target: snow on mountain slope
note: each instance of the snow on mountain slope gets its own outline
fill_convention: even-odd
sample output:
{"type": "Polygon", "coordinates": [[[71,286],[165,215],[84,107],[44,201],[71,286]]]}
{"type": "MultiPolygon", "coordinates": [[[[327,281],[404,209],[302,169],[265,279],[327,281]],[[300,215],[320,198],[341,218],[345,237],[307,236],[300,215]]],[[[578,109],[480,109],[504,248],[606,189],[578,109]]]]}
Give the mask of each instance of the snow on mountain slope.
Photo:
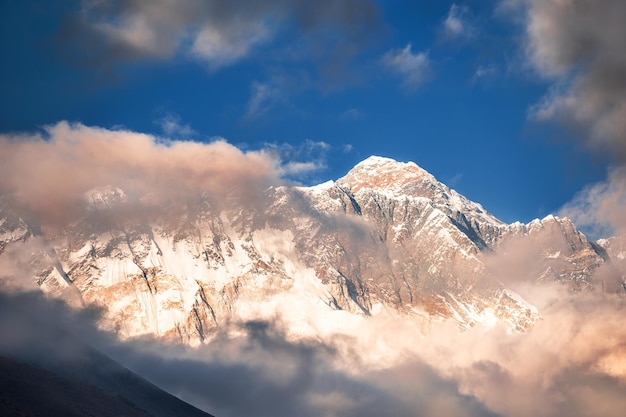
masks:
{"type": "MultiPolygon", "coordinates": [[[[196,200],[155,204],[147,195],[135,200],[113,185],[85,192],[86,211],[63,231],[41,228],[37,237],[47,243],[34,267],[37,283],[49,293],[73,294],[83,303],[94,303],[107,308],[102,325],[127,338],[148,333],[193,344],[202,342],[220,326],[234,320],[283,317],[292,333],[318,335],[340,331],[345,332],[369,316],[388,312],[410,318],[425,331],[441,320],[451,319],[466,327],[503,321],[519,331],[531,326],[541,313],[505,286],[512,269],[506,262],[489,260],[493,254],[512,252],[521,245],[533,247],[524,261],[530,266],[527,279],[564,281],[576,289],[593,288],[592,273],[606,261],[569,220],[550,217],[523,225],[502,223],[477,203],[471,202],[413,163],[400,163],[387,158],[369,157],[340,179],[311,187],[279,187],[267,189],[261,203],[253,205],[231,200],[227,208],[200,192],[196,200]]],[[[32,230],[6,201],[0,208],[0,260],[9,249],[16,251],[34,238],[32,230]]]]}

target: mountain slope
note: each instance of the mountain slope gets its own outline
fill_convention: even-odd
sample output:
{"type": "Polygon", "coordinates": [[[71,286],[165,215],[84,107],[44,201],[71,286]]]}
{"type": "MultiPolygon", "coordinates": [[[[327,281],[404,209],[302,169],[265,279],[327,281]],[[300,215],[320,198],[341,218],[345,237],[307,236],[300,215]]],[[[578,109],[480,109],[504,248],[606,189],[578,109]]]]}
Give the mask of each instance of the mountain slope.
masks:
{"type": "Polygon", "coordinates": [[[6,417],[31,416],[81,416],[88,415],[96,417],[110,417],[123,415],[130,417],[150,417],[147,413],[123,398],[99,388],[62,377],[53,373],[2,357],[0,357],[0,371],[3,376],[0,380],[0,414],[6,417]]]}
{"type": "Polygon", "coordinates": [[[77,313],[58,300],[48,299],[37,292],[15,293],[0,293],[0,407],[0,415],[58,416],[63,415],[180,417],[209,417],[211,416],[159,388],[94,348],[94,344],[111,345],[105,342],[107,336],[92,327],[93,312],[77,313]]]}
{"type": "Polygon", "coordinates": [[[576,290],[594,287],[592,276],[606,261],[569,220],[551,216],[527,224],[504,224],[479,205],[458,194],[413,163],[400,163],[387,158],[369,157],[342,178],[312,187],[279,187],[267,189],[259,202],[231,201],[225,206],[218,198],[199,192],[195,199],[162,203],[147,196],[128,196],[114,185],[87,191],[83,215],[63,230],[30,226],[8,200],[3,203],[0,224],[0,256],[29,253],[28,263],[41,288],[81,303],[105,306],[107,312],[101,324],[124,337],[149,334],[193,344],[202,342],[218,328],[232,320],[279,316],[286,319],[295,333],[317,334],[339,330],[382,310],[409,317],[426,330],[436,322],[450,318],[463,327],[504,321],[519,331],[531,326],[540,313],[504,285],[517,268],[497,257],[527,246],[522,279],[562,281],[576,290]]]}

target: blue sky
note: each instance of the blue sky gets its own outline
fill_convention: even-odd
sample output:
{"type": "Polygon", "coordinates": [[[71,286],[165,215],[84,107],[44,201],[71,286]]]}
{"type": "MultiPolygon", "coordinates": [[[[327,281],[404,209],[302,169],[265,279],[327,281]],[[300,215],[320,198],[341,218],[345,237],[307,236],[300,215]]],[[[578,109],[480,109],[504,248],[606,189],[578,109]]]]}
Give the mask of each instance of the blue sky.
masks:
{"type": "Polygon", "coordinates": [[[325,0],[316,2],[275,0],[235,2],[188,0],[59,1],[0,1],[0,133],[34,131],[63,120],[112,129],[125,129],[171,138],[209,142],[219,137],[244,150],[268,149],[280,156],[292,179],[309,185],[340,177],[365,157],[374,154],[417,163],[445,183],[508,222],[532,220],[560,210],[582,189],[606,180],[607,174],[623,164],[625,133],[620,120],[626,116],[623,48],[626,44],[622,22],[624,3],[614,0],[567,2],[524,0],[483,1],[325,0]],[[602,79],[598,74],[617,74],[602,79]]]}

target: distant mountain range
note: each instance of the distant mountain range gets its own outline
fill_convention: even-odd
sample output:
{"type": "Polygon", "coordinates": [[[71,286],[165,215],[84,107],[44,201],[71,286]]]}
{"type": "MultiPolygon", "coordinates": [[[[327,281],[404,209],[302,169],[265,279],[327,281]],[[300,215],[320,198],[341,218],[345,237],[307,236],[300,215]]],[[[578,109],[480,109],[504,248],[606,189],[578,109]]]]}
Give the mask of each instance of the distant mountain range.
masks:
{"type": "MultiPolygon", "coordinates": [[[[508,279],[558,281],[576,291],[624,291],[625,243],[615,239],[590,242],[568,219],[550,216],[527,223],[505,224],[482,207],[446,186],[415,164],[372,156],[357,165],[342,178],[311,187],[283,186],[267,189],[253,202],[199,192],[195,199],[162,203],[147,196],[130,196],[113,184],[85,192],[83,214],[62,230],[31,222],[8,195],[0,196],[0,257],[6,265],[20,261],[39,287],[76,305],[94,304],[105,308],[102,326],[124,338],[148,334],[193,345],[206,341],[221,326],[232,321],[282,316],[294,334],[321,335],[347,328],[354,321],[389,310],[427,331],[443,320],[454,319],[461,328],[503,322],[518,332],[530,328],[542,313],[507,286],[508,279]],[[510,253],[525,247],[522,270],[510,253]],[[597,278],[600,269],[608,271],[597,278]]],[[[8,266],[2,275],[15,274],[8,266]]]]}

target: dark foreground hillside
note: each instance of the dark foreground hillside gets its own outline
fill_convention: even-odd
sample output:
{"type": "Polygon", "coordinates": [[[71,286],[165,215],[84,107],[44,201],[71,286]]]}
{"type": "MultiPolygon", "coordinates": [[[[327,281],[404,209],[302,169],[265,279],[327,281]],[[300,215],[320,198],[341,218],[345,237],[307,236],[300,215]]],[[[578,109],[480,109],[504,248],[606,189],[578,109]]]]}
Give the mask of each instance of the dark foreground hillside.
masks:
{"type": "Polygon", "coordinates": [[[0,415],[7,417],[19,416],[30,417],[78,416],[107,417],[146,417],[169,416],[209,417],[209,415],[189,405],[128,372],[125,379],[129,385],[125,388],[131,389],[135,401],[152,410],[150,414],[135,403],[119,394],[88,384],[0,356],[0,415]]]}

